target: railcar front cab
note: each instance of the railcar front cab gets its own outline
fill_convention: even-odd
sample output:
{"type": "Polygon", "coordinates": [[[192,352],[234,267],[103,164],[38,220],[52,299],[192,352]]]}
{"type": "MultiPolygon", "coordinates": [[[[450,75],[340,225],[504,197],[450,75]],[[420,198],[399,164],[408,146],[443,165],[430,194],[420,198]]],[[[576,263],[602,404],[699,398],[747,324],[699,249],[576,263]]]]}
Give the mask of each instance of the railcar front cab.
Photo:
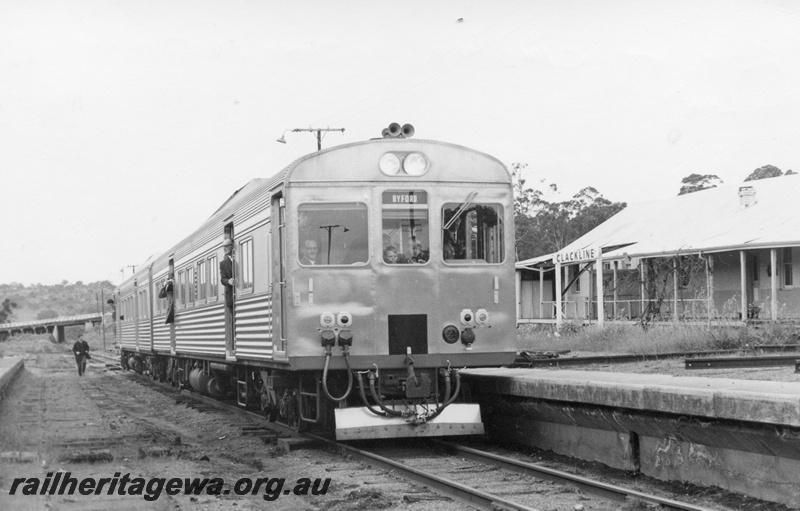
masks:
{"type": "Polygon", "coordinates": [[[331,175],[334,168],[339,179],[313,186],[310,171],[299,170],[293,177],[302,186],[293,192],[296,226],[289,221],[290,243],[296,243],[297,256],[292,273],[293,295],[290,324],[297,325],[290,359],[294,368],[319,366],[325,352],[321,384],[327,399],[340,405],[334,409],[337,439],[349,439],[480,434],[484,431],[478,404],[458,403],[461,385],[457,369],[468,366],[496,366],[510,363],[514,359],[515,295],[513,252],[512,193],[507,170],[497,161],[474,151],[435,142],[386,141],[320,155],[313,168],[331,175]]]}

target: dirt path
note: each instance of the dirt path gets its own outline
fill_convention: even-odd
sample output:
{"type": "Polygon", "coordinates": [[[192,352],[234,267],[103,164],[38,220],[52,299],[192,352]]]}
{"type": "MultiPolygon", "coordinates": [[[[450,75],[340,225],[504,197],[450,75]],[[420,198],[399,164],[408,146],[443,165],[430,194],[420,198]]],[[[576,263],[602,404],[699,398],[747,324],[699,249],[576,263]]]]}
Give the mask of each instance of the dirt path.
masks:
{"type": "Polygon", "coordinates": [[[317,449],[301,449],[287,453],[255,436],[244,435],[243,428],[254,424],[216,411],[202,413],[185,405],[173,395],[157,392],[135,381],[130,373],[106,370],[105,365],[92,360],[86,374],[79,378],[74,360],[66,347],[39,341],[22,347],[2,346],[6,355],[25,354],[25,368],[0,406],[0,510],[161,510],[196,509],[209,510],[345,510],[384,509],[400,507],[409,511],[461,508],[449,502],[405,504],[402,495],[422,490],[389,474],[342,458],[339,454],[317,449]],[[167,495],[165,483],[158,498],[148,501],[143,497],[156,494],[158,482],[150,483],[155,478],[222,478],[218,496],[204,490],[198,495],[167,495]],[[40,495],[45,479],[50,485],[60,471],[62,483],[68,473],[77,480],[109,479],[98,494],[84,495],[40,495]],[[235,484],[245,478],[238,490],[260,478],[265,478],[256,494],[236,495],[235,484]],[[136,478],[154,486],[143,488],[140,495],[118,495],[126,474],[126,493],[136,489],[136,478]],[[312,486],[298,489],[302,495],[294,495],[295,483],[307,477],[312,486]],[[330,477],[326,494],[312,495],[313,483],[319,478],[318,493],[330,477]],[[17,478],[26,478],[16,486],[15,495],[8,495],[17,478]],[[278,493],[279,479],[286,479],[278,493]]]}

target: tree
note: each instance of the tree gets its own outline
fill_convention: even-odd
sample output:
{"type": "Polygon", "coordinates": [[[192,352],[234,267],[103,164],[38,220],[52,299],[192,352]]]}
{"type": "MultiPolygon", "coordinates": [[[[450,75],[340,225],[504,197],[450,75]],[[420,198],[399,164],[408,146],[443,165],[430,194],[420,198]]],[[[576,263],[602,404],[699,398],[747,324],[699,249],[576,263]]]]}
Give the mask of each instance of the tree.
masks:
{"type": "Polygon", "coordinates": [[[44,309],[37,313],[36,318],[38,320],[49,319],[58,317],[59,315],[55,310],[51,309],[44,309]]]}
{"type": "Polygon", "coordinates": [[[766,165],[754,170],[745,180],[745,182],[750,181],[782,176],[783,172],[778,168],[772,165],[766,165]]]}
{"type": "Polygon", "coordinates": [[[10,317],[13,316],[13,312],[11,309],[17,307],[17,303],[12,301],[7,297],[2,303],[2,308],[0,308],[0,323],[6,323],[10,322],[10,317]]]}
{"type": "Polygon", "coordinates": [[[515,215],[531,215],[540,201],[541,197],[540,191],[525,187],[526,181],[522,176],[522,172],[529,166],[525,163],[512,163],[512,171],[511,171],[514,195],[514,201],[515,215]]]}
{"type": "Polygon", "coordinates": [[[713,188],[723,184],[722,179],[715,175],[706,174],[704,175],[693,173],[688,176],[683,178],[681,182],[682,185],[678,195],[682,195],[699,191],[710,188],[713,188]]]}
{"type": "Polygon", "coordinates": [[[553,184],[539,183],[545,185],[546,191],[525,188],[525,180],[521,178],[521,171],[527,168],[527,164],[512,164],[512,176],[514,180],[515,202],[515,237],[517,252],[517,259],[521,260],[555,252],[591,230],[624,208],[626,203],[613,203],[604,198],[594,187],[585,187],[568,201],[558,202],[550,202],[545,199],[546,195],[557,191],[557,186],[553,184]]]}

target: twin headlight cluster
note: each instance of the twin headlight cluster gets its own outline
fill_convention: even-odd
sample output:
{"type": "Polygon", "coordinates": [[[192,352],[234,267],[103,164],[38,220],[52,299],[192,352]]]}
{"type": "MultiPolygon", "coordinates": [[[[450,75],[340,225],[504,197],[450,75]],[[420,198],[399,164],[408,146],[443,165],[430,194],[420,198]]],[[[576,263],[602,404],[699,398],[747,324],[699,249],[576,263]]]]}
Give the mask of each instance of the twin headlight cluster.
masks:
{"type": "Polygon", "coordinates": [[[463,329],[459,330],[458,326],[452,325],[448,325],[443,329],[442,334],[444,341],[450,344],[454,344],[460,340],[469,350],[476,339],[474,329],[480,326],[485,326],[489,324],[489,314],[487,310],[483,309],[478,309],[475,313],[470,309],[463,309],[460,313],[460,321],[463,329]]]}
{"type": "Polygon", "coordinates": [[[324,312],[320,315],[321,335],[321,342],[322,346],[334,346],[337,342],[338,337],[338,346],[351,346],[353,336],[349,328],[353,321],[352,314],[345,312],[341,312],[337,314],[330,312],[324,312]]]}
{"type": "Polygon", "coordinates": [[[425,155],[419,152],[387,152],[382,155],[379,161],[379,167],[382,173],[388,176],[402,175],[413,176],[420,176],[426,173],[429,166],[429,162],[425,155]]]}

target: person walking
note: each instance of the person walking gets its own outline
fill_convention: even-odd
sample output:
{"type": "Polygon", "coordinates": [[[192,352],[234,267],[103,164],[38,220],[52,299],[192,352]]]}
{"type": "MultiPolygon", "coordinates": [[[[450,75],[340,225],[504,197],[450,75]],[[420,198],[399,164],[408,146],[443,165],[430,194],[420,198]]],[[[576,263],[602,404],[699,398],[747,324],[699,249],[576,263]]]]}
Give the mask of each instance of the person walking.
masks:
{"type": "Polygon", "coordinates": [[[85,373],[87,362],[91,357],[89,353],[89,344],[80,336],[73,346],[73,350],[78,368],[78,373],[80,377],[85,373]]]}

